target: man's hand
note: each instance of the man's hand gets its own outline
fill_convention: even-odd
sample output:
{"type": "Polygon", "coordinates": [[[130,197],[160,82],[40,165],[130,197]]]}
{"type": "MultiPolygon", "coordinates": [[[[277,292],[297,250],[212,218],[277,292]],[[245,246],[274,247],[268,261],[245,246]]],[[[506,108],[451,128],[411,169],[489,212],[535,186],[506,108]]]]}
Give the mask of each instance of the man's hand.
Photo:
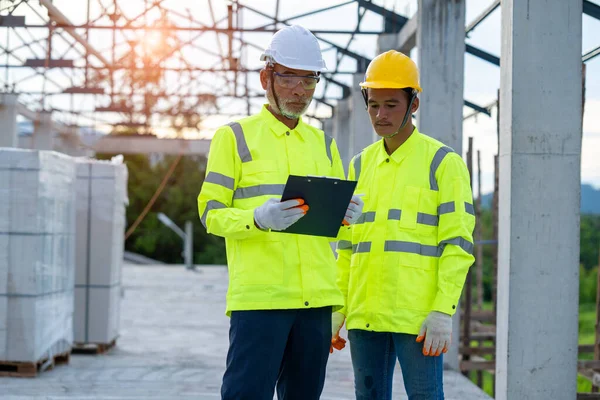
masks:
{"type": "Polygon", "coordinates": [[[339,312],[333,312],[332,315],[332,338],[339,334],[339,332],[345,321],[345,315],[339,312]]]}
{"type": "Polygon", "coordinates": [[[416,341],[420,343],[424,340],[423,354],[426,356],[438,356],[442,353],[446,353],[447,352],[451,342],[452,328],[452,318],[450,315],[435,311],[431,311],[423,323],[416,341]]]}
{"type": "Polygon", "coordinates": [[[353,196],[349,205],[347,209],[345,217],[343,221],[344,225],[348,226],[356,223],[362,214],[364,203],[362,199],[363,194],[353,196]]]}
{"type": "Polygon", "coordinates": [[[304,205],[304,200],[300,199],[294,199],[281,202],[277,199],[271,198],[262,205],[255,209],[254,214],[254,219],[256,224],[259,228],[264,230],[269,229],[277,231],[285,230],[305,215],[309,209],[308,205],[304,205]]]}
{"type": "Polygon", "coordinates": [[[344,348],[345,348],[346,340],[341,337],[338,334],[336,337],[332,338],[330,348],[330,353],[333,353],[334,348],[340,351],[344,348]]]}
{"type": "Polygon", "coordinates": [[[334,312],[332,315],[332,336],[330,349],[330,353],[333,353],[333,349],[342,350],[345,346],[346,340],[339,336],[339,332],[345,321],[345,315],[339,312],[334,312]]]}

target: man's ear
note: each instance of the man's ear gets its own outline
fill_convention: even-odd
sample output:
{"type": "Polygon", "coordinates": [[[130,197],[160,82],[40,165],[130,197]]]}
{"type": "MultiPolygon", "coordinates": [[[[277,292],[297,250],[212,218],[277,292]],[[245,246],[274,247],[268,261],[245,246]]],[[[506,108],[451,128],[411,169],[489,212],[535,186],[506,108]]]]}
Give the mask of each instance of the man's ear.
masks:
{"type": "Polygon", "coordinates": [[[263,68],[260,72],[260,79],[261,85],[264,90],[267,90],[268,86],[269,72],[265,69],[267,68],[263,68]]]}
{"type": "Polygon", "coordinates": [[[420,103],[420,101],[418,97],[415,97],[415,98],[412,105],[411,112],[413,114],[418,110],[420,103]]]}

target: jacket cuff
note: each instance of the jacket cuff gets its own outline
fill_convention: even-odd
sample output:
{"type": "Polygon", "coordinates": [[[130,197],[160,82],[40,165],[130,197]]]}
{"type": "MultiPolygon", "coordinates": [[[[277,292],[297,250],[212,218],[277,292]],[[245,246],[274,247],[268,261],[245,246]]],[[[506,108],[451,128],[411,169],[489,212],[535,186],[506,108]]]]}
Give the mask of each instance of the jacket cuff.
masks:
{"type": "Polygon", "coordinates": [[[244,230],[249,234],[253,234],[259,232],[264,232],[269,230],[263,230],[255,223],[254,214],[254,209],[249,210],[244,210],[241,219],[244,230]]]}
{"type": "Polygon", "coordinates": [[[458,306],[458,300],[444,295],[441,293],[439,291],[435,299],[432,307],[432,311],[436,311],[444,313],[452,316],[455,314],[458,306]]]}

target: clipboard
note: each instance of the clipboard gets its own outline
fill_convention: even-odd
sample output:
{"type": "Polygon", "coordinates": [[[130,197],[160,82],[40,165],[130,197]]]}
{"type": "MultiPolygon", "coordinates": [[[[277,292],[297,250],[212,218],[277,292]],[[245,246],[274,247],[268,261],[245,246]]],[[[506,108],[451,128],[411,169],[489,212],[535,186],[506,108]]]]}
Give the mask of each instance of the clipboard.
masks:
{"type": "Polygon", "coordinates": [[[328,237],[336,237],[338,233],[357,184],[357,181],[349,181],[340,179],[319,177],[290,175],[285,186],[281,201],[298,198],[302,198],[309,207],[307,214],[287,229],[279,232],[328,237]]]}

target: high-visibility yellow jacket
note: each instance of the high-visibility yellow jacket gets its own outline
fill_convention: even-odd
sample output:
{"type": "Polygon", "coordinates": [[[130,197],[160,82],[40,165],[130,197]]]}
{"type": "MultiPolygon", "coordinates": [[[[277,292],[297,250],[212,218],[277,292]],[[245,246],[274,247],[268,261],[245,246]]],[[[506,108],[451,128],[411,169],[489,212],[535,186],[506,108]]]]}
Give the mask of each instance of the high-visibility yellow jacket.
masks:
{"type": "Polygon", "coordinates": [[[383,139],[373,144],[352,159],[349,170],[349,179],[358,181],[356,194],[364,193],[364,210],[359,222],[346,229],[344,240],[338,242],[338,283],[346,300],[346,307],[340,311],[347,316],[347,328],[387,332],[417,334],[426,316],[433,310],[454,315],[468,270],[474,261],[472,235],[475,219],[468,171],[461,157],[440,142],[420,133],[415,129],[409,138],[391,156],[386,153],[383,139]]]}
{"type": "Polygon", "coordinates": [[[320,130],[306,124],[300,119],[295,129],[290,129],[263,107],[260,113],[240,120],[218,129],[212,140],[208,160],[206,177],[198,198],[199,214],[208,233],[225,237],[229,274],[229,286],[227,296],[227,315],[236,310],[296,309],[332,306],[335,311],[343,306],[343,297],[336,283],[336,270],[335,257],[328,238],[263,231],[254,225],[254,210],[271,197],[281,197],[289,174],[304,176],[311,175],[344,178],[344,170],[335,141],[320,130]]]}

